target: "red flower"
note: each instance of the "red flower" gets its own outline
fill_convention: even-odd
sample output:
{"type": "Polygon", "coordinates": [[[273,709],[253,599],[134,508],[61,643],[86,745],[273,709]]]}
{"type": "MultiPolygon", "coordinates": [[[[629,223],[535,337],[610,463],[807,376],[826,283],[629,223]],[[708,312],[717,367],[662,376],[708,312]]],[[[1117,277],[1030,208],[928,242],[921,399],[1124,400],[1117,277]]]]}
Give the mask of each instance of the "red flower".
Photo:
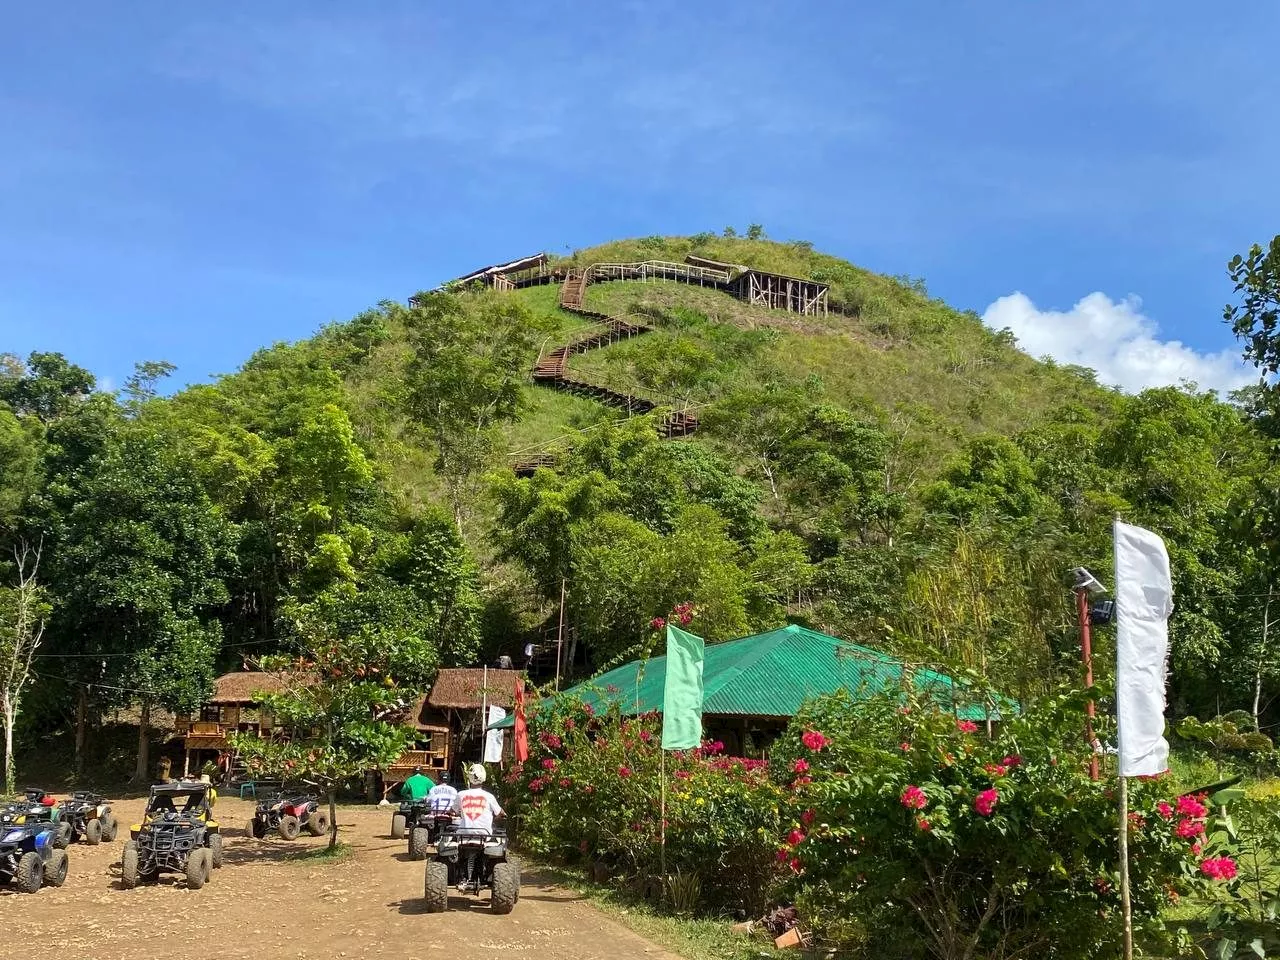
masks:
{"type": "Polygon", "coordinates": [[[641,741],[647,744],[651,742],[653,738],[653,736],[651,732],[647,730],[642,730],[639,735],[641,741]]]}
{"type": "Polygon", "coordinates": [[[997,790],[993,788],[981,792],[975,797],[974,804],[975,810],[982,816],[986,817],[991,815],[999,800],[999,794],[997,790]]]}
{"type": "Polygon", "coordinates": [[[1199,856],[1202,851],[1202,843],[1198,841],[1191,845],[1190,849],[1190,853],[1195,856],[1199,856]]]}
{"type": "Polygon", "coordinates": [[[925,818],[919,817],[916,822],[919,829],[924,832],[931,832],[932,826],[930,822],[925,818]]]}
{"type": "Polygon", "coordinates": [[[900,743],[899,748],[902,752],[911,752],[912,746],[909,742],[905,742],[900,743]]]}
{"type": "Polygon", "coordinates": [[[986,764],[983,769],[991,776],[997,778],[1006,776],[1008,772],[1008,768],[1001,764],[986,764]]]}
{"type": "Polygon", "coordinates": [[[571,730],[575,728],[576,724],[573,718],[567,718],[564,722],[564,726],[566,730],[571,730]]]}
{"type": "Polygon", "coordinates": [[[721,741],[715,741],[705,745],[705,753],[713,755],[724,751],[724,743],[721,741]]]}
{"type": "Polygon", "coordinates": [[[1167,802],[1162,801],[1157,804],[1158,813],[1163,820],[1169,820],[1173,817],[1174,808],[1167,802]]]}
{"type": "Polygon", "coordinates": [[[1175,830],[1176,835],[1181,838],[1190,839],[1204,834],[1206,829],[1205,825],[1203,821],[1185,818],[1180,821],[1175,830]]]}
{"type": "Polygon", "coordinates": [[[812,783],[812,778],[808,776],[803,776],[796,779],[793,783],[793,789],[797,789],[812,783]]]}
{"type": "Polygon", "coordinates": [[[800,859],[793,857],[790,861],[789,865],[791,870],[797,874],[801,872],[802,866],[800,859]]]}
{"type": "Polygon", "coordinates": [[[1139,832],[1146,828],[1146,820],[1141,814],[1131,811],[1128,815],[1128,821],[1131,829],[1139,832]]]}
{"type": "Polygon", "coordinates": [[[790,850],[784,847],[778,849],[776,853],[776,858],[779,863],[787,861],[790,855],[790,850]]]}
{"type": "Polygon", "coordinates": [[[805,838],[805,833],[797,829],[794,829],[788,834],[787,841],[793,847],[803,842],[805,838]]]}
{"type": "Polygon", "coordinates": [[[1178,797],[1176,809],[1178,813],[1186,816],[1195,817],[1204,817],[1208,812],[1207,807],[1199,798],[1187,795],[1178,797]]]}
{"type": "Polygon", "coordinates": [[[688,779],[691,777],[691,773],[687,770],[681,769],[675,770],[675,776],[680,779],[688,779]]]}
{"type": "Polygon", "coordinates": [[[546,782],[541,778],[536,778],[530,782],[529,789],[533,792],[540,792],[543,788],[546,782]]]}
{"type": "Polygon", "coordinates": [[[977,732],[978,726],[975,722],[968,720],[959,720],[956,725],[958,730],[963,733],[969,734],[977,732]]]}
{"type": "Polygon", "coordinates": [[[629,767],[625,766],[620,766],[618,769],[618,775],[622,778],[627,778],[631,776],[633,771],[629,767]]]}
{"type": "Polygon", "coordinates": [[[1019,755],[1008,755],[1001,760],[1002,765],[1008,768],[1013,768],[1022,765],[1024,759],[1019,755]]]}
{"type": "Polygon", "coordinates": [[[561,778],[558,785],[562,788],[567,788],[571,786],[571,780],[568,778],[561,778]]]}
{"type": "Polygon", "coordinates": [[[595,789],[593,785],[589,784],[583,788],[585,794],[590,795],[594,793],[595,789]]]}
{"type": "Polygon", "coordinates": [[[812,751],[819,751],[823,749],[829,741],[821,732],[811,730],[805,732],[802,736],[802,741],[805,747],[812,751]]]}
{"type": "Polygon", "coordinates": [[[655,630],[662,630],[666,625],[666,620],[661,617],[655,617],[651,620],[650,625],[651,629],[655,630]]]}
{"type": "Polygon", "coordinates": [[[550,749],[559,749],[562,745],[562,740],[558,735],[549,732],[545,732],[539,735],[539,739],[542,744],[550,749]]]}
{"type": "Polygon", "coordinates": [[[1205,859],[1200,865],[1201,872],[1206,876],[1218,880],[1231,880],[1236,876],[1237,868],[1235,861],[1229,857],[1222,857],[1205,859]]]}
{"type": "Polygon", "coordinates": [[[923,810],[928,804],[928,799],[924,792],[919,786],[913,785],[909,785],[903,792],[900,798],[902,805],[908,809],[923,810]]]}
{"type": "Polygon", "coordinates": [[[541,765],[544,770],[550,771],[554,771],[557,765],[555,759],[548,757],[543,760],[541,765]]]}
{"type": "Polygon", "coordinates": [[[797,773],[805,773],[811,768],[808,762],[802,758],[795,760],[793,767],[793,771],[797,773]]]}
{"type": "Polygon", "coordinates": [[[687,626],[691,623],[692,615],[688,613],[682,613],[678,615],[678,622],[683,626],[687,626]]]}
{"type": "Polygon", "coordinates": [[[800,821],[806,827],[811,825],[815,818],[816,814],[814,810],[808,809],[801,814],[800,821]]]}
{"type": "Polygon", "coordinates": [[[594,709],[591,704],[583,704],[583,710],[585,714],[590,717],[594,715],[594,709]]]}

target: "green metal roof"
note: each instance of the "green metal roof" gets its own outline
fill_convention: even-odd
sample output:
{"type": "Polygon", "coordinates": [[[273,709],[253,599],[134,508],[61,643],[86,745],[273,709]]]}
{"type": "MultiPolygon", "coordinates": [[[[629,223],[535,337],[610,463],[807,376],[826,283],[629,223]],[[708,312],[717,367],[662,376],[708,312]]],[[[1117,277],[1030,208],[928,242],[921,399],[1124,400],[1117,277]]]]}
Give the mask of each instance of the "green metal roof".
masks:
{"type": "MultiPolygon", "coordinates": [[[[843,689],[854,695],[869,696],[902,686],[903,662],[884,654],[796,624],[771,631],[706,647],[704,665],[704,715],[789,717],[795,715],[805,701],[843,689]]],[[[600,708],[617,701],[627,715],[662,710],[667,657],[656,656],[644,661],[632,661],[565,692],[600,708]]],[[[909,671],[910,682],[919,693],[929,695],[948,708],[952,707],[955,681],[932,670],[916,669],[909,671]]],[[[981,705],[964,704],[956,712],[963,719],[983,719],[986,713],[981,705]]],[[[494,726],[500,728],[513,724],[510,716],[494,726]]]]}

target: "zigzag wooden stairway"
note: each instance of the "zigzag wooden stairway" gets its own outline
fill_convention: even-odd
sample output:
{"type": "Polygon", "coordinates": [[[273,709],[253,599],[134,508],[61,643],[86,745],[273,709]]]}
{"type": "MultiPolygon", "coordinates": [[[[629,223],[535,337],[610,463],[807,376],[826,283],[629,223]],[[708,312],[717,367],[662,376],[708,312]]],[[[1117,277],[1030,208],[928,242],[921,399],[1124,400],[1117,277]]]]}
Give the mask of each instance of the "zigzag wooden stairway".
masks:
{"type": "MultiPolygon", "coordinates": [[[[646,414],[658,407],[653,400],[620,392],[568,376],[568,362],[571,355],[607,346],[652,331],[651,327],[583,308],[588,276],[582,271],[571,268],[562,284],[559,303],[562,309],[597,321],[568,343],[553,348],[541,354],[533,371],[534,381],[548,387],[593,399],[624,411],[629,415],[646,414]]],[[[698,415],[688,408],[665,414],[657,425],[658,432],[667,439],[695,433],[699,426],[698,415]]],[[[515,463],[513,469],[518,476],[531,476],[536,468],[554,465],[554,457],[548,453],[541,453],[515,463]]]]}

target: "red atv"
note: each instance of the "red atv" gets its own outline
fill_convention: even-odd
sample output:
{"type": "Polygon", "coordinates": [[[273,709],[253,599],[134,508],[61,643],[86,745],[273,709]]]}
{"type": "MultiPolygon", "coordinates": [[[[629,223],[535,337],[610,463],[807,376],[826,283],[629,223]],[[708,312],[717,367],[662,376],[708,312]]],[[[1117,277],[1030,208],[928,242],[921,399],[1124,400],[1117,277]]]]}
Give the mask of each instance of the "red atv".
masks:
{"type": "Polygon", "coordinates": [[[262,839],[272,830],[276,830],[281,838],[292,841],[298,837],[302,829],[317,837],[326,834],[329,829],[329,819],[327,813],[321,810],[319,798],[308,795],[281,795],[262,799],[258,804],[251,825],[251,833],[255,838],[262,839]]]}

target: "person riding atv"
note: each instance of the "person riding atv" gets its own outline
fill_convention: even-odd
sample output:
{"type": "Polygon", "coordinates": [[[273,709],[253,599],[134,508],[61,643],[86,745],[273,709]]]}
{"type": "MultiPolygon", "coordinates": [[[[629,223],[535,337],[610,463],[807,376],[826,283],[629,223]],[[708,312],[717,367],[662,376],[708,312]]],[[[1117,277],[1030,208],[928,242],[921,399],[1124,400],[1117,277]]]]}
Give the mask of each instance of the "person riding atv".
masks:
{"type": "Polygon", "coordinates": [[[435,857],[427,863],[425,879],[425,910],[430,913],[448,910],[448,887],[455,882],[460,892],[478,892],[483,886],[491,889],[491,910],[498,914],[509,914],[520,897],[519,865],[508,854],[506,831],[494,828],[494,820],[506,815],[494,796],[483,788],[486,778],[484,767],[477,764],[468,771],[469,788],[459,793],[453,804],[453,810],[458,816],[457,822],[442,830],[437,842],[435,857]]]}

